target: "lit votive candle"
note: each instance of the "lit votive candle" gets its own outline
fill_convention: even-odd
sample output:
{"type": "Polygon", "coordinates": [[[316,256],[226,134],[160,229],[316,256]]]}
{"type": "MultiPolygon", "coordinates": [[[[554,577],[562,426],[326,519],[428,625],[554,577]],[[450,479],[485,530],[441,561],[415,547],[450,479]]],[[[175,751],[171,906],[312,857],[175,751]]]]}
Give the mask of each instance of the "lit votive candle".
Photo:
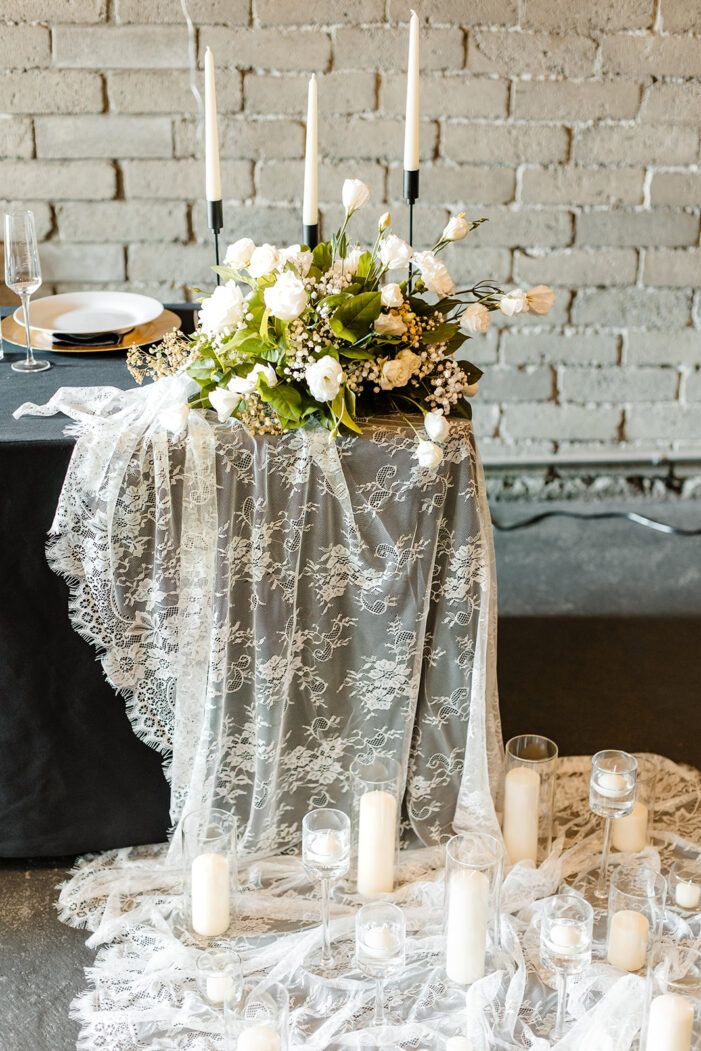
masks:
{"type": "Polygon", "coordinates": [[[395,796],[391,793],[383,790],[372,790],[363,794],[360,800],[359,814],[357,891],[360,895],[366,897],[374,897],[391,892],[394,888],[394,866],[395,860],[397,804],[395,796]]]}
{"type": "Polygon", "coordinates": [[[612,799],[619,798],[627,794],[630,790],[626,778],[621,774],[611,771],[605,771],[599,775],[596,783],[598,791],[604,796],[612,799]]]}
{"type": "Polygon", "coordinates": [[[267,1025],[258,1025],[246,1029],[238,1036],[237,1045],[237,1051],[281,1051],[282,1046],[280,1036],[274,1029],[267,1025]]]}
{"type": "Polygon", "coordinates": [[[230,974],[222,973],[209,975],[206,980],[206,994],[207,998],[211,1003],[220,1004],[232,999],[235,991],[235,983],[233,978],[230,974]]]}
{"type": "Polygon", "coordinates": [[[207,937],[213,937],[225,933],[230,924],[230,906],[229,899],[230,875],[228,858],[220,854],[206,853],[197,856],[192,862],[191,876],[192,927],[197,934],[207,937]]]}
{"type": "Polygon", "coordinates": [[[582,946],[582,937],[579,928],[571,924],[562,923],[551,926],[549,933],[549,940],[554,950],[558,953],[564,955],[574,955],[579,951],[582,946]]]}
{"type": "Polygon", "coordinates": [[[388,924],[381,924],[366,929],[363,935],[363,947],[367,955],[379,959],[389,959],[396,954],[398,947],[398,940],[396,932],[388,924]]]}
{"type": "Polygon", "coordinates": [[[675,893],[675,902],[677,906],[685,910],[692,911],[697,910],[701,901],[701,887],[697,884],[691,881],[680,881],[676,884],[675,893]]]}
{"type": "Polygon", "coordinates": [[[446,927],[446,972],[450,980],[462,985],[468,985],[484,976],[487,936],[489,880],[485,873],[475,870],[456,871],[449,882],[446,927]]]}
{"type": "Polygon", "coordinates": [[[538,849],[538,827],[540,780],[538,772],[526,767],[517,766],[508,771],[505,778],[503,829],[503,835],[510,862],[514,864],[523,860],[529,860],[536,864],[538,849]]]}
{"type": "Polygon", "coordinates": [[[611,917],[607,951],[608,962],[621,970],[632,972],[639,971],[646,963],[649,929],[649,922],[645,914],[632,910],[620,910],[611,917]]]}
{"type": "Polygon", "coordinates": [[[612,834],[612,843],[615,849],[623,852],[634,853],[642,852],[647,845],[648,809],[644,803],[636,801],[631,814],[619,818],[613,823],[612,834]]]}
{"type": "Polygon", "coordinates": [[[685,997],[675,994],[666,994],[653,999],[650,1009],[646,1047],[648,1051],[691,1051],[694,1016],[693,1004],[685,997]]]}
{"type": "Polygon", "coordinates": [[[343,846],[341,838],[337,832],[333,830],[325,830],[317,833],[312,837],[309,845],[311,854],[321,863],[332,864],[340,858],[343,852],[343,846]]]}

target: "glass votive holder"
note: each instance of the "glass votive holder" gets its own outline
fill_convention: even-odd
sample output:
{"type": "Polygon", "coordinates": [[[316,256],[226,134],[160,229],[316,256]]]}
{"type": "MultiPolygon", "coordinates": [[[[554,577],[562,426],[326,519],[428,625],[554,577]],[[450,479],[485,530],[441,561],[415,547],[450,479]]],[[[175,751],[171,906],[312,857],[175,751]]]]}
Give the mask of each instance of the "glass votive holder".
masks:
{"type": "Polygon", "coordinates": [[[701,860],[692,860],[678,860],[673,863],[669,875],[669,905],[687,914],[701,911],[701,860]]]}
{"type": "Polygon", "coordinates": [[[233,1051],[287,1051],[289,1042],[289,998],[286,988],[277,982],[262,986],[249,982],[244,985],[238,1001],[226,1001],[225,1006],[225,1022],[229,1048],[233,1051]]]}
{"type": "Polygon", "coordinates": [[[660,964],[653,971],[651,997],[645,1027],[646,1037],[642,1045],[646,1051],[690,1051],[701,1047],[701,953],[695,949],[675,945],[671,947],[673,958],[660,964]]]}
{"type": "Polygon", "coordinates": [[[376,982],[375,1011],[373,1021],[374,1025],[382,1025],[386,1021],[384,1009],[384,984],[387,979],[401,972],[405,966],[405,950],[406,932],[404,912],[394,904],[377,901],[364,906],[356,913],[356,960],[359,971],[376,982]]]}
{"type": "Polygon", "coordinates": [[[374,898],[390,893],[394,890],[394,877],[399,835],[400,765],[392,758],[376,757],[370,760],[359,758],[354,761],[351,767],[353,787],[354,820],[353,827],[357,837],[356,847],[357,859],[357,892],[361,897],[374,898]]]}
{"type": "Polygon", "coordinates": [[[190,931],[203,938],[217,937],[226,933],[232,920],[238,883],[237,878],[236,821],[232,812],[219,809],[202,808],[185,815],[181,826],[183,871],[183,889],[185,921],[190,931]]]}
{"type": "Polygon", "coordinates": [[[234,951],[202,951],[196,960],[196,975],[198,988],[204,1000],[213,1006],[219,1007],[239,997],[243,980],[240,956],[234,951]]]}
{"type": "Polygon", "coordinates": [[[608,903],[607,944],[607,960],[613,966],[627,972],[644,972],[651,950],[659,938],[663,923],[667,886],[666,881],[660,873],[645,865],[632,865],[619,868],[612,874],[608,903]]]}
{"type": "Polygon", "coordinates": [[[549,853],[552,840],[554,797],[558,757],[558,747],[553,741],[540,735],[526,734],[511,738],[506,744],[502,831],[506,850],[510,864],[529,859],[535,864],[549,853]]]}
{"type": "Polygon", "coordinates": [[[351,826],[349,817],[341,811],[330,808],[320,808],[308,812],[303,820],[302,860],[307,874],[321,884],[322,944],[318,967],[328,972],[334,965],[329,933],[330,913],[330,882],[346,874],[350,865],[351,826]]]}
{"type": "Polygon", "coordinates": [[[446,974],[451,981],[461,986],[467,986],[484,976],[491,929],[492,945],[496,942],[493,927],[498,918],[503,858],[502,846],[494,836],[483,832],[466,832],[451,837],[446,846],[444,917],[446,945],[446,974]]]}
{"type": "Polygon", "coordinates": [[[569,977],[582,973],[591,962],[594,913],[591,905],[577,894],[562,894],[550,898],[545,905],[540,928],[540,954],[543,965],[555,973],[557,980],[558,997],[555,1023],[551,1036],[559,1040],[565,1033],[567,998],[567,981],[569,977]]]}
{"type": "Polygon", "coordinates": [[[657,767],[648,756],[636,756],[637,765],[634,804],[630,814],[620,817],[613,822],[611,843],[614,849],[621,852],[638,853],[644,850],[649,844],[653,826],[657,773],[657,767]]]}

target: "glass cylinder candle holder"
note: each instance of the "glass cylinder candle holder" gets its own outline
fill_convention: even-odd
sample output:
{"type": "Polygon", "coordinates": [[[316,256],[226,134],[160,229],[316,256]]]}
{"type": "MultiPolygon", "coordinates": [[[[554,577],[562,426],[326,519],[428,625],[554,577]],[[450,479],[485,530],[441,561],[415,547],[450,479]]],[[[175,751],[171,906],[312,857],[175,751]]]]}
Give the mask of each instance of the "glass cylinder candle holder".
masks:
{"type": "Polygon", "coordinates": [[[225,1021],[229,1048],[233,1051],[288,1051],[289,1041],[289,998],[286,988],[278,983],[270,983],[262,987],[250,982],[243,985],[239,999],[225,1002],[225,1021]]]}
{"type": "Polygon", "coordinates": [[[669,905],[687,914],[701,911],[701,860],[678,860],[673,863],[669,876],[669,905]]]}
{"type": "Polygon", "coordinates": [[[203,951],[198,957],[196,963],[197,985],[204,1000],[213,1006],[219,1007],[239,997],[243,979],[240,956],[232,951],[218,951],[203,951]]]}
{"type": "Polygon", "coordinates": [[[552,839],[554,796],[558,757],[558,746],[548,738],[532,733],[511,738],[506,745],[502,829],[506,851],[511,864],[528,859],[535,864],[549,853],[552,839]]]}
{"type": "Polygon", "coordinates": [[[361,758],[355,760],[351,767],[354,802],[354,826],[357,836],[357,893],[365,898],[375,898],[393,892],[398,841],[400,790],[400,765],[391,758],[377,757],[369,761],[361,758]]]}
{"type": "Polygon", "coordinates": [[[612,829],[612,821],[620,819],[631,814],[634,806],[638,764],[635,757],[623,751],[610,749],[599,752],[593,756],[589,790],[589,805],[593,813],[604,818],[604,840],[598,874],[586,875],[575,884],[579,892],[597,908],[605,910],[608,892],[608,868],[612,829]]]}
{"type": "Polygon", "coordinates": [[[484,976],[491,930],[492,944],[496,942],[494,926],[498,921],[499,900],[502,872],[503,850],[498,840],[488,833],[467,832],[451,837],[446,847],[444,916],[446,944],[446,972],[449,979],[461,986],[467,986],[484,976]]]}
{"type": "Polygon", "coordinates": [[[612,875],[608,906],[607,961],[620,970],[631,972],[645,972],[650,950],[659,938],[663,923],[667,888],[666,879],[659,873],[644,864],[620,867],[612,875]]]}
{"type": "Polygon", "coordinates": [[[384,984],[387,979],[401,972],[405,965],[405,944],[406,934],[404,913],[398,906],[383,902],[373,902],[362,907],[356,915],[356,962],[361,972],[376,981],[376,992],[373,1025],[385,1025],[384,998],[384,984]]]}
{"type": "Polygon", "coordinates": [[[675,945],[672,949],[673,957],[670,961],[665,960],[655,967],[651,981],[651,997],[645,1027],[646,1036],[640,1045],[647,1051],[692,1051],[701,1047],[701,953],[695,949],[675,945]]]}
{"type": "Polygon", "coordinates": [[[551,1035],[558,1040],[564,1036],[566,1021],[567,981],[569,977],[582,973],[591,963],[594,912],[591,905],[576,894],[562,894],[550,898],[545,906],[540,929],[540,953],[542,964],[556,974],[558,995],[555,1025],[551,1035]]]}
{"type": "Polygon", "coordinates": [[[202,938],[213,938],[225,934],[230,925],[235,909],[235,897],[238,885],[236,839],[236,819],[230,811],[204,808],[185,815],[181,825],[182,845],[185,922],[192,933],[202,938]]]}
{"type": "Polygon", "coordinates": [[[650,842],[653,824],[657,774],[657,768],[653,760],[646,756],[636,756],[637,766],[634,805],[630,814],[616,819],[612,826],[611,843],[614,849],[621,852],[638,853],[644,850],[650,842]]]}
{"type": "Polygon", "coordinates": [[[329,933],[330,891],[331,881],[340,878],[348,871],[350,862],[351,830],[350,820],[346,814],[338,810],[327,808],[321,808],[308,812],[303,821],[303,864],[309,876],[321,882],[322,912],[322,945],[319,967],[326,972],[334,966],[329,933]]]}

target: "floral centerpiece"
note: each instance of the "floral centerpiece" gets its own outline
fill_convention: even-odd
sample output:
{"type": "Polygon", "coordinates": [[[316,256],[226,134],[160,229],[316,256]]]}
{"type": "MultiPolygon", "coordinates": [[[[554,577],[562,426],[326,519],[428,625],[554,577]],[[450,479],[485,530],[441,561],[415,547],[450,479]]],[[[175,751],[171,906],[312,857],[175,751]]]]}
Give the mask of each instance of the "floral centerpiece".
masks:
{"type": "MultiPolygon", "coordinates": [[[[455,354],[470,337],[488,331],[491,311],[548,313],[555,297],[548,287],[506,292],[487,280],[460,291],[439,254],[485,220],[469,221],[461,214],[450,219],[431,251],[416,251],[392,230],[388,212],[379,219],[374,245],[366,249],[349,241],[349,220],[369,199],[369,188],[358,179],[347,179],[343,185],[344,223],[334,236],[311,250],[301,244],[281,249],[269,244],[257,246],[246,236],[228,247],[223,266],[216,268],[223,282],[200,305],[200,328],[190,344],[184,367],[200,388],[190,402],[191,407],[214,409],[222,423],[234,416],[253,433],[281,433],[314,422],[327,428],[333,438],[340,433],[361,433],[360,418],[395,411],[423,414],[427,438],[419,441],[416,452],[420,465],[433,468],[441,459],[440,443],[448,436],[450,415],[471,417],[468,399],[476,393],[481,371],[467,360],[457,360],[455,354]]],[[[137,373],[144,368],[143,361],[131,360],[137,373]]],[[[174,358],[183,367],[183,349],[174,358]]]]}

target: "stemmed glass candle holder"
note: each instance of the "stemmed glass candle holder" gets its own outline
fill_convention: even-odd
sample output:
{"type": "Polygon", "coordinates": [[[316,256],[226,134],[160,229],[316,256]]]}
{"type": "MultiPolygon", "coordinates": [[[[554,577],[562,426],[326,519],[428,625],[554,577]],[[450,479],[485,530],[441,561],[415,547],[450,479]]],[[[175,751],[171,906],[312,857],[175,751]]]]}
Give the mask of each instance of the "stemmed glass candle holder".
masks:
{"type": "Polygon", "coordinates": [[[640,972],[645,969],[650,949],[657,941],[663,924],[667,885],[663,876],[648,866],[642,865],[621,866],[612,874],[608,908],[607,961],[618,969],[630,972],[640,972]]]}
{"type": "Polygon", "coordinates": [[[355,821],[357,832],[357,890],[359,895],[366,898],[375,898],[392,892],[394,888],[394,876],[398,843],[398,825],[400,778],[400,770],[397,762],[389,758],[376,758],[370,761],[358,759],[352,764],[351,773],[353,780],[355,821]]]}
{"type": "Polygon", "coordinates": [[[12,363],[11,369],[21,372],[34,372],[46,370],[52,366],[49,361],[37,361],[33,355],[29,316],[30,297],[42,285],[42,278],[35,229],[34,217],[32,211],[20,211],[6,214],[4,250],[5,262],[5,284],[20,297],[26,333],[26,359],[12,363]]]}
{"type": "Polygon", "coordinates": [[[192,812],[183,819],[181,831],[184,872],[184,907],[186,923],[194,934],[204,938],[212,938],[227,933],[234,909],[237,883],[236,822],[232,812],[216,809],[204,808],[192,812]]]}
{"type": "Polygon", "coordinates": [[[362,973],[376,982],[375,1008],[373,1021],[375,1025],[385,1024],[384,1000],[384,984],[387,979],[401,972],[405,965],[405,919],[402,910],[393,904],[381,902],[373,902],[362,907],[356,915],[356,961],[362,973]]]}
{"type": "Polygon", "coordinates": [[[322,946],[320,962],[321,968],[328,970],[333,967],[334,962],[331,950],[329,930],[330,884],[348,871],[350,862],[351,828],[349,817],[339,810],[324,808],[310,811],[303,820],[303,864],[310,878],[321,881],[322,915],[322,946]]]}
{"type": "Polygon", "coordinates": [[[196,963],[197,984],[202,996],[210,1005],[218,1007],[237,998],[240,994],[243,979],[242,974],[241,960],[237,953],[230,951],[220,951],[203,951],[199,956],[196,963]]]}
{"type": "Polygon", "coordinates": [[[577,894],[561,894],[549,899],[545,906],[540,928],[540,954],[543,965],[556,973],[558,998],[555,1025],[551,1034],[554,1039],[561,1039],[565,1032],[566,1020],[567,982],[568,977],[582,973],[591,962],[592,950],[593,920],[594,916],[592,906],[577,894]]]}
{"type": "Polygon", "coordinates": [[[670,904],[685,913],[693,913],[701,910],[701,861],[679,860],[673,863],[669,876],[669,900],[670,904]]]}
{"type": "Polygon", "coordinates": [[[701,1047],[701,953],[692,948],[678,948],[674,946],[674,963],[664,963],[655,969],[652,979],[652,994],[646,1027],[645,1051],[690,1051],[701,1047]]]}
{"type": "Polygon", "coordinates": [[[270,983],[261,988],[249,982],[243,987],[239,1000],[225,1002],[225,1015],[226,1029],[229,1036],[229,1047],[234,1051],[287,1051],[289,1031],[289,997],[285,987],[278,983],[270,983]]]}
{"type": "Polygon", "coordinates": [[[459,985],[466,986],[484,976],[490,926],[497,918],[502,869],[502,848],[496,838],[486,833],[468,832],[451,837],[446,848],[445,891],[446,972],[449,979],[459,985]]]}
{"type": "Polygon", "coordinates": [[[576,889],[596,908],[605,910],[608,892],[608,869],[611,840],[612,822],[632,813],[635,801],[637,762],[634,756],[620,750],[603,750],[593,756],[589,790],[589,804],[592,811],[604,819],[604,840],[599,870],[595,875],[587,874],[575,884],[576,889]]]}
{"type": "Polygon", "coordinates": [[[502,829],[506,850],[511,864],[528,859],[535,864],[550,851],[552,836],[554,794],[558,756],[557,744],[541,735],[527,734],[511,738],[506,744],[506,755],[502,829]]]}
{"type": "Polygon", "coordinates": [[[636,775],[635,801],[631,813],[614,821],[612,827],[611,843],[615,850],[630,853],[638,853],[644,850],[650,841],[653,821],[657,773],[657,768],[649,757],[637,757],[638,767],[636,775]]]}

